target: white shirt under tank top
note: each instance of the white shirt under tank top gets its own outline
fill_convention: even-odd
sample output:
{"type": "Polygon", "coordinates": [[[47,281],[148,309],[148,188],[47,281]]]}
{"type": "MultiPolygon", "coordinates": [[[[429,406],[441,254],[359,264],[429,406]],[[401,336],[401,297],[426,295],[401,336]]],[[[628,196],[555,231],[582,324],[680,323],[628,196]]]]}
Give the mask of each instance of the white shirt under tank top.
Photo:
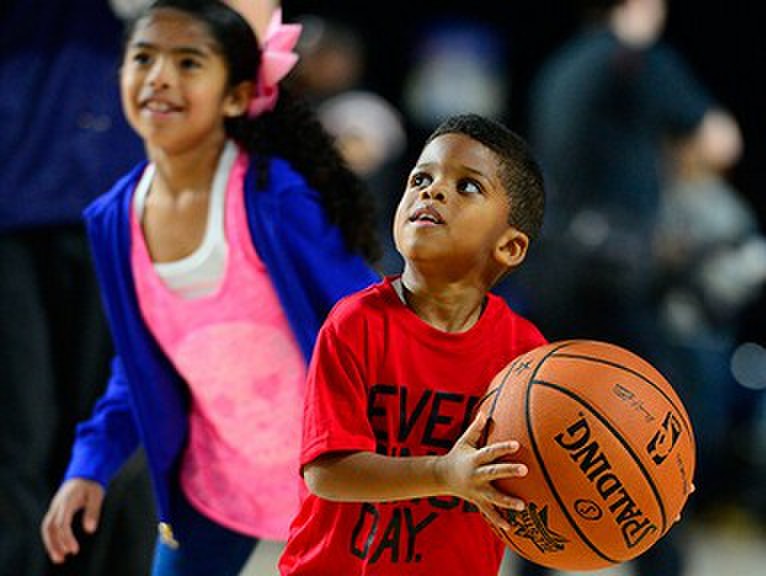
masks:
{"type": "MultiPolygon", "coordinates": [[[[153,264],[157,274],[170,290],[185,299],[192,299],[211,294],[216,290],[223,276],[225,269],[227,246],[224,229],[225,201],[225,193],[228,176],[237,155],[237,146],[229,140],[224,148],[215,173],[210,194],[206,230],[202,241],[193,253],[179,260],[153,264]]],[[[133,203],[136,215],[141,222],[146,201],[156,170],[155,164],[148,164],[136,188],[133,203]]]]}

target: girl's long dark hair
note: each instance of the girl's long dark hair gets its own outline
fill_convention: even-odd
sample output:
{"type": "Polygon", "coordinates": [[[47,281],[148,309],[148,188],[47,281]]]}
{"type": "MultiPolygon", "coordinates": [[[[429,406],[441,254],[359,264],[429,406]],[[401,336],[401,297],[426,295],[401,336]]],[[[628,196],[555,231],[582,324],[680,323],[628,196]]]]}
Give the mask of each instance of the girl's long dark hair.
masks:
{"type": "Polygon", "coordinates": [[[261,183],[265,184],[268,171],[268,156],[279,156],[289,161],[292,167],[304,176],[311,187],[320,192],[325,211],[331,221],[339,227],[349,249],[360,253],[370,262],[378,261],[382,253],[377,239],[374,201],[365,185],[348,167],[340,155],[331,136],[327,133],[319,122],[313,110],[304,100],[296,99],[282,88],[276,108],[272,112],[242,123],[240,135],[232,134],[233,138],[256,155],[261,183]]]}
{"type": "MultiPolygon", "coordinates": [[[[255,118],[243,117],[226,120],[226,133],[251,154],[257,164],[259,186],[268,185],[269,157],[276,156],[283,158],[304,177],[310,186],[319,192],[324,210],[329,220],[339,228],[349,250],[360,254],[371,263],[376,261],[382,256],[376,233],[375,204],[363,181],[350,170],[338,151],[332,138],[319,121],[310,105],[281,88],[276,108],[255,118]]],[[[255,79],[261,60],[259,44],[254,31],[238,13],[220,0],[155,0],[144,14],[160,8],[175,9],[186,13],[204,23],[220,47],[221,53],[228,66],[228,82],[230,87],[255,79]]]]}

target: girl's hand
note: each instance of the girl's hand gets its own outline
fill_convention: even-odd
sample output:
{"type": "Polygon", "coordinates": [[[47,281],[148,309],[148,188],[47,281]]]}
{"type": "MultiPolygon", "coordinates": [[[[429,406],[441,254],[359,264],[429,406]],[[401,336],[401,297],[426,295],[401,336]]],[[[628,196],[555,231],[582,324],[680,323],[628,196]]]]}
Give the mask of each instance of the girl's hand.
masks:
{"type": "Polygon", "coordinates": [[[85,532],[90,534],[94,533],[98,525],[104,497],[104,488],[96,482],[79,478],[74,478],[65,482],[56,493],[44,518],[41,525],[41,535],[47,551],[53,563],[59,564],[64,562],[69,554],[73,555],[79,553],[79,544],[72,530],[72,523],[74,515],[83,509],[82,526],[85,532]]]}
{"type": "Polygon", "coordinates": [[[515,441],[500,442],[479,448],[481,435],[486,425],[486,414],[480,413],[447,454],[440,459],[438,469],[444,483],[451,493],[475,504],[488,520],[504,531],[511,527],[496,508],[523,510],[526,504],[519,498],[506,494],[495,487],[493,481],[505,478],[524,477],[528,471],[524,464],[504,461],[505,457],[519,450],[519,443],[515,441]]]}

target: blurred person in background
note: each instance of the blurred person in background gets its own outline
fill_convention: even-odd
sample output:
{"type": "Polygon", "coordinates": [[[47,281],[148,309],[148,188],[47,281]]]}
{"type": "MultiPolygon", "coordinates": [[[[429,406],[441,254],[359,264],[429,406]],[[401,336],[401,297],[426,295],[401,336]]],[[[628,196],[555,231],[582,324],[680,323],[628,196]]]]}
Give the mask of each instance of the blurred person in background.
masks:
{"type": "Polygon", "coordinates": [[[152,508],[145,466],[136,458],[116,480],[102,519],[104,529],[97,539],[88,542],[80,561],[55,572],[47,561],[37,530],[50,498],[62,478],[76,422],[86,417],[95,398],[101,393],[112,354],[81,220],[81,210],[142,155],[142,146],[122,118],[116,81],[123,25],[113,10],[127,16],[131,7],[104,0],[13,0],[4,2],[0,16],[0,112],[0,174],[3,178],[0,193],[0,574],[11,576],[39,576],[43,574],[136,575],[146,571],[153,541],[152,508]]]}
{"type": "Polygon", "coordinates": [[[503,30],[486,22],[466,18],[446,17],[427,20],[421,24],[413,45],[409,67],[403,80],[403,107],[417,130],[425,135],[448,116],[469,112],[500,120],[506,118],[506,107],[510,89],[505,34],[503,30]]]}
{"type": "MultiPolygon", "coordinates": [[[[678,53],[660,40],[667,16],[666,0],[580,0],[585,26],[545,61],[530,90],[529,136],[551,184],[549,209],[538,261],[538,272],[530,277],[536,288],[536,319],[551,340],[574,337],[606,340],[635,351],[668,375],[674,360],[664,341],[657,311],[657,285],[660,268],[654,238],[660,207],[666,141],[671,138],[697,149],[701,163],[721,171],[737,162],[742,146],[739,128],[732,116],[717,104],[678,53]]],[[[636,561],[638,573],[671,576],[683,573],[683,559],[676,542],[677,528],[636,561]]],[[[525,575],[545,572],[530,564],[521,567],[525,575]]],[[[683,382],[674,382],[684,398],[683,382]]]]}
{"type": "Polygon", "coordinates": [[[579,0],[587,17],[584,29],[545,63],[532,87],[530,105],[530,136],[551,179],[551,206],[549,222],[548,256],[557,260],[555,290],[545,294],[546,321],[554,333],[563,329],[582,337],[609,338],[649,356],[657,352],[656,338],[640,338],[641,332],[653,337],[656,333],[647,323],[654,309],[653,291],[657,262],[652,239],[659,209],[666,139],[695,139],[703,161],[722,169],[734,163],[742,150],[738,126],[730,115],[717,106],[706,89],[697,81],[677,53],[659,40],[666,18],[665,0],[579,0]],[[589,275],[579,273],[587,266],[589,275]]]}
{"type": "Polygon", "coordinates": [[[295,19],[303,26],[304,31],[296,49],[301,58],[286,84],[293,90],[316,104],[327,98],[358,87],[362,80],[365,66],[365,47],[361,35],[354,27],[339,20],[314,14],[302,14],[295,19]]]}
{"type": "MultiPolygon", "coordinates": [[[[507,103],[510,90],[509,63],[507,59],[505,30],[477,16],[460,16],[446,9],[446,15],[434,17],[432,10],[420,15],[409,22],[409,40],[406,61],[401,80],[401,108],[407,120],[409,142],[421,142],[447,117],[471,112],[502,122],[507,120],[507,103]]],[[[414,163],[418,152],[410,151],[414,163]]]]}
{"type": "MultiPolygon", "coordinates": [[[[742,335],[743,316],[761,293],[766,283],[766,241],[753,208],[731,184],[725,175],[705,160],[705,152],[693,140],[670,143],[668,153],[669,179],[662,192],[657,233],[657,251],[660,269],[659,309],[661,328],[673,358],[668,379],[682,387],[690,413],[694,416],[699,454],[697,484],[702,487],[694,501],[699,512],[710,512],[723,503],[732,503],[732,497],[741,487],[742,473],[730,474],[735,456],[728,447],[744,444],[736,441],[733,435],[741,424],[735,416],[738,407],[749,394],[738,384],[732,363],[742,335]]],[[[746,379],[738,378],[746,388],[746,379]]]]}
{"type": "Polygon", "coordinates": [[[329,133],[334,136],[341,153],[350,167],[370,188],[375,198],[378,211],[377,219],[379,236],[382,240],[383,256],[378,266],[383,274],[393,274],[401,271],[403,262],[394,246],[390,231],[397,202],[396,185],[402,171],[400,166],[407,144],[405,126],[399,111],[385,99],[371,91],[363,90],[351,90],[328,98],[318,106],[318,117],[329,133]]]}

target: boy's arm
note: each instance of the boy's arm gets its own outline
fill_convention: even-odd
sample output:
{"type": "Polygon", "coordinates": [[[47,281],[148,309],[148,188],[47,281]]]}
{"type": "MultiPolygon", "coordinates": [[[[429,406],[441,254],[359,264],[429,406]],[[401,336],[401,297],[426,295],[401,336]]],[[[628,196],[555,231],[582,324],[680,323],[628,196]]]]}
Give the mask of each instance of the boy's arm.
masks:
{"type": "Polygon", "coordinates": [[[441,456],[393,457],[365,451],[324,455],[304,466],[304,478],[310,490],[319,497],[339,501],[390,501],[444,495],[457,496],[475,504],[490,521],[504,529],[511,529],[507,522],[496,508],[523,510],[524,502],[518,498],[503,493],[494,486],[493,481],[503,478],[522,477],[528,472],[525,465],[506,461],[508,457],[519,449],[518,442],[511,441],[478,447],[487,416],[480,414],[472,423],[447,454],[441,456]]]}

